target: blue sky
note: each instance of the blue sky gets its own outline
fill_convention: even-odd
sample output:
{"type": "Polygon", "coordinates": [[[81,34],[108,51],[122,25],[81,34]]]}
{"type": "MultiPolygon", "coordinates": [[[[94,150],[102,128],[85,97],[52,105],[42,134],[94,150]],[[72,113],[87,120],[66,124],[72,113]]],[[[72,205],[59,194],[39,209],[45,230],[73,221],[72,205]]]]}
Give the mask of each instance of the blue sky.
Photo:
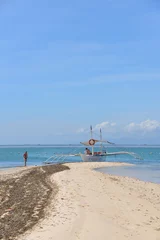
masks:
{"type": "Polygon", "coordinates": [[[160,95],[160,63],[159,59],[160,53],[160,32],[159,28],[160,18],[160,3],[156,0],[137,0],[133,1],[125,0],[107,0],[69,1],[16,0],[14,1],[2,1],[0,5],[0,101],[1,108],[0,129],[1,136],[0,144],[47,143],[78,143],[88,137],[86,129],[92,124],[96,132],[101,126],[104,138],[117,143],[159,143],[160,131],[160,113],[159,109],[160,95]]]}

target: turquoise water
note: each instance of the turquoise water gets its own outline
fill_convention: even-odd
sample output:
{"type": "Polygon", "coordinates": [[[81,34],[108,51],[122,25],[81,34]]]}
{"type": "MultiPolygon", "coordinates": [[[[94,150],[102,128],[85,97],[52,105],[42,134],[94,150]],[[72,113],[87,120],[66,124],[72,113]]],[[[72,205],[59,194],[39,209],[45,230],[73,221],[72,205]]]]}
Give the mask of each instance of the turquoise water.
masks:
{"type": "MultiPolygon", "coordinates": [[[[135,146],[137,147],[128,147],[127,146],[126,151],[131,151],[136,153],[143,158],[143,160],[139,160],[126,156],[119,156],[112,159],[106,159],[110,161],[115,160],[118,162],[125,162],[134,164],[134,166],[127,166],[103,168],[97,169],[99,171],[113,175],[123,176],[135,178],[143,181],[156,183],[160,183],[160,146],[148,146],[144,147],[138,146],[140,147],[135,146]]],[[[117,151],[119,150],[117,147],[117,151]]]]}
{"type": "Polygon", "coordinates": [[[130,177],[134,178],[147,182],[160,183],[160,165],[157,164],[153,165],[147,165],[143,164],[145,165],[126,166],[117,167],[101,168],[95,169],[101,172],[113,175],[120,176],[130,177]]]}
{"type": "MultiPolygon", "coordinates": [[[[25,165],[24,164],[23,157],[24,152],[27,151],[28,151],[28,158],[27,165],[29,166],[38,165],[42,165],[44,161],[55,154],[61,153],[65,153],[66,154],[70,153],[74,150],[75,152],[75,146],[74,148],[69,146],[0,146],[0,168],[16,167],[25,165]]],[[[77,159],[75,159],[70,159],[67,161],[73,161],[77,159]]]]}
{"type": "MultiPolygon", "coordinates": [[[[112,156],[107,157],[105,161],[114,162],[121,162],[132,163],[136,165],[132,168],[110,168],[110,172],[111,173],[118,175],[118,174],[127,176],[131,176],[135,174],[139,176],[143,175],[143,180],[151,180],[155,182],[160,182],[160,146],[119,146],[115,147],[108,147],[106,152],[127,151],[134,152],[144,159],[142,160],[134,159],[133,157],[128,155],[112,156]]],[[[34,165],[43,165],[43,162],[55,154],[61,153],[66,154],[84,152],[84,147],[80,145],[70,146],[72,145],[55,145],[51,146],[0,146],[0,168],[16,167],[24,165],[23,158],[23,152],[28,151],[29,158],[28,159],[27,165],[31,166],[34,165]]],[[[75,157],[69,157],[64,160],[64,162],[81,162],[81,158],[79,156],[75,157]]],[[[95,152],[99,150],[95,148],[95,152]]],[[[60,161],[55,160],[55,163],[60,161]]],[[[104,168],[103,171],[107,171],[104,168]]]]}

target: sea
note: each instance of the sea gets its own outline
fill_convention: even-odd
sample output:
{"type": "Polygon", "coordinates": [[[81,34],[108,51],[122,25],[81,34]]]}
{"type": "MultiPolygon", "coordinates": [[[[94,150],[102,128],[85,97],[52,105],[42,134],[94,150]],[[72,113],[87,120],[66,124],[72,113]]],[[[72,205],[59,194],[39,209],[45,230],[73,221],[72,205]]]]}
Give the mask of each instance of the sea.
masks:
{"type": "MultiPolygon", "coordinates": [[[[134,158],[134,156],[128,155],[124,155],[110,156],[106,157],[106,162],[121,162],[134,164],[133,166],[113,167],[96,169],[104,173],[108,173],[113,175],[126,176],[135,178],[139,179],[143,181],[147,181],[156,183],[160,183],[160,145],[137,145],[119,145],[117,146],[106,147],[106,151],[110,153],[120,151],[134,152],[140,158],[134,158]]],[[[45,165],[45,161],[49,159],[53,161],[53,163],[72,162],[82,162],[80,156],[74,156],[74,155],[84,151],[84,147],[81,145],[74,145],[70,144],[70,145],[19,145],[12,145],[0,146],[0,172],[7,168],[11,168],[24,166],[23,154],[26,150],[28,153],[28,157],[27,166],[36,166],[45,165]]],[[[99,150],[95,148],[95,152],[99,150]]]]}

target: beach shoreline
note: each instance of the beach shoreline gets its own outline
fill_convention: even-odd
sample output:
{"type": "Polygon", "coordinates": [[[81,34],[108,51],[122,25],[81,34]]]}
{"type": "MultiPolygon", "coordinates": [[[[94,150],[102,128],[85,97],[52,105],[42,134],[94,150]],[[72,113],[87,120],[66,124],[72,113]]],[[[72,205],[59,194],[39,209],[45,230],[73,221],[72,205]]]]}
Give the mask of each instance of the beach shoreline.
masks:
{"type": "Polygon", "coordinates": [[[42,239],[63,239],[70,240],[79,239],[83,240],[100,239],[110,239],[114,240],[133,239],[138,240],[145,239],[149,240],[154,239],[156,240],[160,238],[159,226],[160,212],[159,204],[160,190],[159,185],[140,181],[132,178],[114,176],[101,173],[94,170],[95,168],[105,166],[121,166],[127,164],[115,163],[72,163],[70,164],[64,164],[71,169],[68,171],[60,172],[52,175],[51,180],[59,185],[59,191],[56,196],[55,201],[52,201],[48,209],[49,214],[47,218],[42,220],[33,230],[29,231],[23,236],[19,238],[19,240],[42,239]]]}
{"type": "MultiPolygon", "coordinates": [[[[93,170],[100,167],[122,166],[131,165],[123,163],[100,162],[95,163],[91,163],[66,163],[60,166],[66,167],[67,171],[63,170],[50,175],[51,187],[56,186],[57,190],[55,194],[51,194],[50,199],[44,209],[44,215],[31,226],[26,232],[22,233],[16,238],[11,238],[9,239],[28,240],[42,240],[61,239],[70,240],[74,239],[87,240],[108,239],[117,240],[115,239],[123,240],[127,239],[136,240],[146,239],[147,240],[160,240],[160,229],[159,225],[160,217],[160,208],[159,204],[160,194],[160,186],[157,184],[145,182],[127,177],[114,176],[109,174],[106,174],[93,170]]],[[[38,207],[36,202],[34,208],[38,207]]],[[[33,169],[35,167],[30,167],[28,168],[33,169]]],[[[52,166],[46,166],[49,168],[52,166]]]]}

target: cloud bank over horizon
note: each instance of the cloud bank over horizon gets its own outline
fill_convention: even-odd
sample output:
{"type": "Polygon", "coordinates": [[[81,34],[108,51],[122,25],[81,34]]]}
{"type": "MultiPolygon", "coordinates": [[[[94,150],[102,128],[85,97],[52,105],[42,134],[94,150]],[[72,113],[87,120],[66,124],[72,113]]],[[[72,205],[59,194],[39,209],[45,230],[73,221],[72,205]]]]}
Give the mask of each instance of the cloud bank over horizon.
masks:
{"type": "MultiPolygon", "coordinates": [[[[138,123],[136,122],[132,122],[126,125],[113,122],[105,121],[97,124],[93,126],[93,133],[94,131],[97,135],[99,132],[101,128],[102,130],[102,131],[104,138],[107,136],[112,138],[113,139],[118,139],[116,140],[122,139],[134,143],[134,141],[144,141],[148,141],[149,138],[158,137],[160,134],[160,121],[147,119],[138,123]]],[[[80,128],[75,132],[82,135],[90,132],[90,130],[85,128],[80,128]]]]}

